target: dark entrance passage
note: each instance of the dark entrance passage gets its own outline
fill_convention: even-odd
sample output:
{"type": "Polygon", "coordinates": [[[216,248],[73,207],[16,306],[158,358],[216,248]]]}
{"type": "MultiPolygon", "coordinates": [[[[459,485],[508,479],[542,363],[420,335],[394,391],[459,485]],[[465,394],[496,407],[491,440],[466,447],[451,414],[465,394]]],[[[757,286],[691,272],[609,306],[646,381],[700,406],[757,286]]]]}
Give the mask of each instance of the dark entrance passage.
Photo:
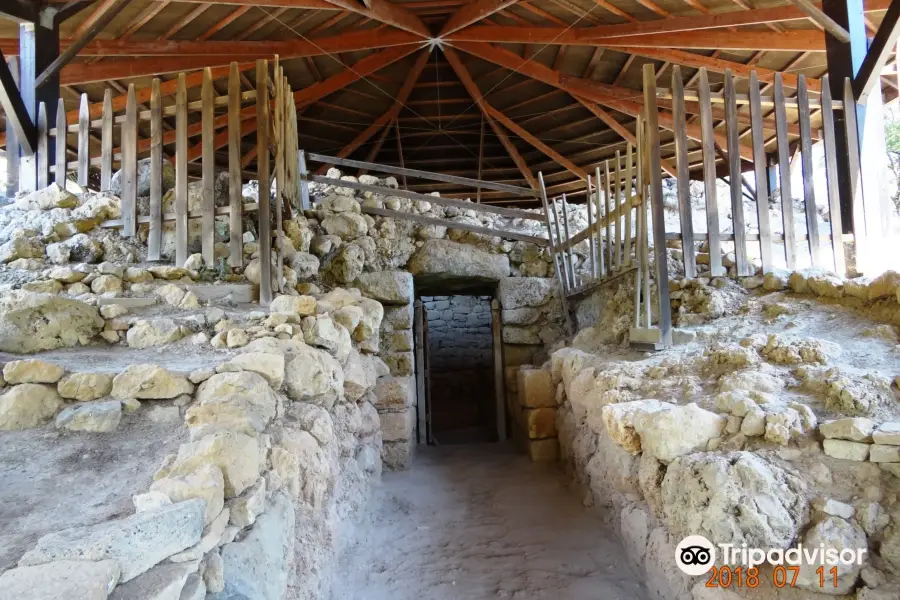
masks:
{"type": "Polygon", "coordinates": [[[451,444],[493,441],[497,440],[495,390],[494,383],[491,296],[478,295],[421,296],[427,322],[430,387],[431,428],[433,440],[438,444],[451,444]]]}

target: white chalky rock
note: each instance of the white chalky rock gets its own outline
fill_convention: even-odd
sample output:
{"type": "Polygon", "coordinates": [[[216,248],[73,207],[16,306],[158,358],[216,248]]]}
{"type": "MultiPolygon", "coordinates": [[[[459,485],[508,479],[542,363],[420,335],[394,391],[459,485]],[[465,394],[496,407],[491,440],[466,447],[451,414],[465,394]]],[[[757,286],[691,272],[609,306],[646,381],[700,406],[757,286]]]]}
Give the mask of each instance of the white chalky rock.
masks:
{"type": "Polygon", "coordinates": [[[58,382],[57,387],[58,393],[64,398],[77,400],[82,402],[99,399],[109,395],[112,389],[113,376],[105,373],[84,372],[71,374],[64,377],[58,382]]]}
{"type": "Polygon", "coordinates": [[[341,325],[335,323],[327,314],[304,318],[301,325],[305,343],[311,346],[322,348],[341,362],[345,361],[352,348],[352,342],[349,332],[341,325]]]}
{"type": "Polygon", "coordinates": [[[850,418],[843,418],[824,422],[819,426],[819,430],[824,437],[830,439],[838,439],[859,442],[871,442],[873,438],[872,436],[877,424],[869,418],[852,417],[850,418]]]}
{"type": "Polygon", "coordinates": [[[89,344],[94,336],[103,328],[105,321],[99,314],[97,308],[80,301],[53,295],[14,290],[0,297],[0,351],[20,353],[32,353],[45,350],[89,344]]]}
{"type": "Polygon", "coordinates": [[[305,402],[293,403],[288,412],[289,416],[299,427],[308,432],[316,439],[321,446],[328,446],[334,439],[334,425],[330,413],[320,406],[305,402]]]}
{"type": "Polygon", "coordinates": [[[18,430],[37,427],[51,419],[64,404],[62,399],[54,388],[39,384],[29,384],[25,383],[12,387],[0,397],[0,430],[18,430]]]}
{"type": "Polygon", "coordinates": [[[314,297],[305,295],[297,296],[282,295],[274,299],[270,305],[270,312],[291,315],[307,316],[314,315],[316,311],[316,300],[314,297]]]}
{"type": "Polygon", "coordinates": [[[285,360],[283,355],[274,353],[256,352],[249,352],[237,356],[229,361],[221,364],[216,369],[217,373],[235,372],[244,371],[256,373],[262,376],[274,390],[280,389],[284,381],[285,367],[285,360]]]}
{"type": "Polygon", "coordinates": [[[113,275],[110,275],[101,275],[92,280],[90,284],[91,290],[94,294],[104,294],[112,292],[121,292],[123,289],[123,283],[121,279],[113,275]]]}
{"type": "Polygon", "coordinates": [[[155,289],[155,295],[167,304],[171,306],[178,306],[184,297],[186,291],[174,284],[166,284],[155,289]]]}
{"type": "Polygon", "coordinates": [[[56,428],[62,428],[72,431],[101,432],[107,432],[115,430],[120,423],[122,412],[121,403],[117,400],[101,402],[90,402],[67,407],[57,415],[55,423],[56,428]]]}
{"type": "Polygon", "coordinates": [[[347,399],[352,401],[356,401],[363,397],[367,391],[375,387],[378,375],[374,361],[368,356],[363,356],[356,350],[352,348],[344,364],[343,370],[344,374],[344,393],[347,399]]]}
{"type": "Polygon", "coordinates": [[[688,535],[703,535],[716,544],[722,543],[747,544],[751,547],[764,548],[786,548],[797,536],[797,524],[801,521],[804,509],[803,484],[800,480],[762,458],[749,452],[735,452],[728,454],[698,453],[678,458],[669,465],[661,487],[668,529],[676,538],[688,535]]]}
{"type": "Polygon", "coordinates": [[[201,384],[197,394],[197,403],[186,412],[185,421],[191,432],[191,439],[199,439],[210,433],[218,431],[232,431],[254,436],[263,432],[270,421],[275,417],[278,400],[275,394],[261,375],[251,371],[240,371],[217,374],[201,384]]]}
{"type": "Polygon", "coordinates": [[[122,400],[129,398],[144,399],[172,399],[184,394],[193,394],[194,386],[184,376],[171,372],[154,364],[143,364],[141,365],[132,365],[113,379],[111,395],[115,398],[122,400]]]}
{"type": "Polygon", "coordinates": [[[741,433],[748,437],[761,436],[766,433],[766,416],[764,411],[758,407],[752,407],[744,416],[741,426],[741,433]]]}
{"type": "MultiPolygon", "coordinates": [[[[810,563],[804,559],[797,577],[796,586],[817,592],[832,595],[844,595],[851,591],[855,585],[863,564],[846,564],[840,561],[837,565],[827,564],[824,559],[810,563]],[[828,573],[826,586],[821,586],[820,576],[815,571],[823,566],[828,573]],[[836,566],[838,579],[836,588],[830,569],[836,566]]],[[[803,547],[818,548],[823,546],[827,550],[833,549],[839,551],[846,549],[852,550],[867,549],[868,545],[866,535],[858,525],[837,516],[831,516],[815,524],[807,531],[802,540],[803,547]]]]}
{"type": "Polygon", "coordinates": [[[692,403],[684,406],[676,406],[669,410],[651,413],[638,414],[634,421],[634,429],[641,437],[641,448],[662,462],[668,463],[678,457],[706,447],[707,443],[714,438],[720,437],[727,423],[727,418],[705,410],[692,403]]]}
{"type": "Polygon", "coordinates": [[[183,563],[193,561],[199,561],[207,553],[219,545],[222,539],[229,522],[230,512],[229,508],[223,508],[218,514],[205,528],[200,541],[198,544],[182,552],[169,557],[169,562],[178,563],[183,563]]]}
{"type": "Polygon", "coordinates": [[[183,600],[182,592],[189,576],[196,572],[196,564],[164,564],[155,567],[124,584],[117,587],[110,596],[108,600],[131,600],[135,599],[148,600],[183,600]]]}
{"type": "Polygon", "coordinates": [[[117,561],[111,560],[90,561],[86,560],[61,560],[39,565],[13,568],[0,575],[0,599],[9,600],[105,600],[119,581],[121,570],[117,561]]]}
{"type": "Polygon", "coordinates": [[[33,566],[61,560],[80,560],[99,561],[113,558],[121,569],[121,582],[127,582],[148,570],[166,558],[199,542],[203,527],[204,502],[200,500],[190,500],[151,511],[138,513],[125,519],[110,521],[95,525],[69,529],[43,536],[32,550],[28,551],[19,561],[19,566],[33,566]]]}
{"type": "Polygon", "coordinates": [[[379,271],[375,272],[364,273],[357,278],[354,284],[366,297],[371,298],[385,304],[410,304],[414,298],[413,285],[413,279],[410,273],[403,271],[379,271]]]}
{"type": "Polygon", "coordinates": [[[329,216],[322,221],[322,226],[329,235],[335,235],[344,240],[351,240],[365,235],[368,231],[368,226],[365,219],[359,214],[347,212],[329,216]]]}
{"type": "Polygon", "coordinates": [[[78,207],[78,197],[56,183],[52,183],[47,187],[32,192],[22,197],[15,201],[15,207],[20,210],[26,211],[33,210],[51,210],[55,208],[65,208],[72,209],[78,207]]]}
{"type": "Polygon", "coordinates": [[[240,541],[224,545],[221,550],[224,578],[224,591],[216,597],[222,600],[244,598],[256,600],[280,600],[285,596],[289,577],[288,566],[293,559],[295,537],[295,510],[290,500],[284,493],[276,492],[246,537],[240,541]]]}
{"type": "Polygon", "coordinates": [[[285,386],[286,393],[294,400],[312,402],[330,408],[343,393],[344,381],[344,375],[340,363],[327,352],[304,345],[298,348],[296,354],[286,363],[285,386]]]}
{"type": "Polygon", "coordinates": [[[358,326],[363,316],[363,309],[358,306],[350,305],[338,309],[331,313],[331,316],[334,321],[342,325],[350,332],[354,332],[358,326]]]}
{"type": "Polygon", "coordinates": [[[229,501],[228,505],[230,512],[229,523],[240,528],[248,527],[254,524],[258,516],[263,512],[266,498],[266,486],[265,479],[260,478],[253,487],[247,490],[240,496],[229,501]]]}
{"type": "Polygon", "coordinates": [[[895,445],[900,445],[900,423],[894,422],[880,424],[872,435],[873,441],[878,444],[895,445]]]}
{"type": "Polygon", "coordinates": [[[239,348],[245,346],[249,343],[249,337],[245,330],[238,328],[234,328],[228,330],[225,334],[226,344],[228,348],[239,348]]]}
{"type": "Polygon", "coordinates": [[[840,517],[844,519],[849,519],[853,518],[855,511],[854,507],[845,503],[836,500],[832,498],[820,498],[813,502],[813,508],[818,511],[828,515],[840,517]]]}
{"type": "Polygon", "coordinates": [[[136,494],[132,497],[132,501],[135,507],[135,512],[144,512],[150,510],[156,510],[165,506],[172,504],[172,500],[164,493],[156,491],[152,491],[140,494],[136,494]]]}
{"type": "Polygon", "coordinates": [[[642,451],[642,437],[637,433],[635,423],[641,416],[672,410],[674,405],[654,400],[640,400],[638,401],[609,404],[602,407],[602,419],[607,431],[615,442],[628,452],[636,455],[642,451]]]}
{"type": "Polygon", "coordinates": [[[374,300],[365,298],[358,301],[357,305],[362,311],[362,316],[356,328],[352,333],[352,340],[359,342],[367,341],[372,338],[376,338],[381,326],[382,321],[384,317],[384,308],[382,304],[374,300]]]}
{"type": "Polygon", "coordinates": [[[869,460],[874,463],[900,463],[900,446],[876,444],[870,446],[869,460]]]}
{"type": "Polygon", "coordinates": [[[128,331],[126,337],[127,342],[130,347],[139,349],[163,345],[175,342],[181,339],[183,335],[181,328],[171,319],[165,318],[152,318],[154,319],[138,320],[128,331]]]}
{"type": "Polygon", "coordinates": [[[75,283],[83,280],[87,275],[87,273],[68,267],[55,267],[49,272],[48,276],[52,279],[68,284],[75,283]]]}
{"type": "Polygon", "coordinates": [[[195,498],[203,499],[205,503],[204,516],[204,523],[209,524],[221,511],[224,505],[224,477],[221,469],[210,463],[200,463],[196,469],[184,472],[180,475],[172,475],[156,480],[151,486],[151,492],[163,495],[175,503],[195,498]]]}
{"type": "Polygon", "coordinates": [[[857,461],[864,461],[868,458],[870,446],[869,444],[835,439],[827,439],[823,441],[823,449],[826,455],[839,459],[857,461]]]}
{"type": "Polygon", "coordinates": [[[64,375],[65,369],[59,365],[36,359],[27,359],[25,360],[16,360],[6,363],[3,368],[3,377],[7,384],[13,385],[23,383],[46,383],[50,384],[58,382],[64,375]]]}
{"type": "Polygon", "coordinates": [[[257,480],[261,466],[261,460],[258,441],[254,438],[240,433],[228,431],[220,431],[207,436],[197,441],[181,445],[177,455],[172,464],[165,467],[157,474],[160,478],[180,476],[192,472],[205,463],[213,464],[221,468],[224,478],[224,492],[226,498],[236,497],[257,480]]]}

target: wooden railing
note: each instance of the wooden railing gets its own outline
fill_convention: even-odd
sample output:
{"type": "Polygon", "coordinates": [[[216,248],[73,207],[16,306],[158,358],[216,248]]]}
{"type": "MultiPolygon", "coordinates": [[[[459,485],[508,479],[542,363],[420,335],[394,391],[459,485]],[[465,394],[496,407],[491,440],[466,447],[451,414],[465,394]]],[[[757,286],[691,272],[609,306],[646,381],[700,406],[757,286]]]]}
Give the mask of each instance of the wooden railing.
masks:
{"type": "MultiPolygon", "coordinates": [[[[270,193],[272,174],[279,202],[275,202],[277,269],[282,274],[283,206],[288,210],[300,199],[296,108],[289,84],[276,58],[272,70],[267,60],[256,61],[256,90],[242,91],[242,66],[232,62],[228,74],[228,94],[217,96],[211,68],[190,76],[182,73],[172,81],[153,80],[149,93],[130,85],[123,97],[115,98],[107,88],[102,105],[91,105],[86,94],[82,94],[79,110],[67,112],[60,99],[51,128],[48,107],[41,103],[38,112],[38,142],[35,154],[23,157],[19,167],[25,176],[13,179],[36,182],[37,187],[46,187],[52,180],[62,187],[71,173],[80,186],[89,187],[92,170],[99,170],[99,190],[110,190],[115,166],[120,168],[121,218],[104,222],[99,226],[119,229],[122,237],[135,237],[139,225],[148,225],[148,261],[161,260],[163,222],[175,222],[175,265],[183,265],[188,257],[188,220],[201,219],[201,247],[205,264],[215,264],[215,217],[229,215],[229,266],[243,267],[243,213],[258,210],[258,229],[261,258],[271,254],[270,193]],[[171,158],[175,167],[174,212],[163,212],[163,148],[174,143],[176,149],[171,158]],[[216,153],[225,146],[228,152],[229,205],[215,206],[216,153]],[[149,214],[137,214],[138,158],[150,158],[149,214]],[[189,163],[201,161],[202,208],[198,211],[188,212],[189,163]],[[242,188],[245,180],[259,179],[259,203],[243,204],[242,188]],[[255,129],[257,135],[256,146],[243,155],[241,140],[255,129]],[[188,80],[201,87],[201,100],[188,102],[188,80]],[[67,136],[76,136],[76,160],[68,160],[67,136]],[[150,137],[139,139],[139,124],[149,125],[150,137]],[[259,172],[255,174],[243,171],[255,158],[259,172]],[[201,112],[200,122],[189,122],[191,110],[201,112]],[[91,141],[99,142],[100,154],[91,155],[91,141]],[[174,95],[174,103],[164,107],[164,97],[174,95]],[[163,117],[175,117],[174,129],[163,117]],[[149,101],[149,107],[140,106],[138,98],[149,101]],[[50,140],[54,140],[55,152],[50,156],[50,140]],[[113,147],[117,129],[120,147],[113,147]],[[189,139],[199,137],[199,141],[190,146],[189,139]],[[269,169],[274,152],[274,173],[269,169]]],[[[261,259],[261,281],[271,281],[271,264],[261,259]]],[[[272,291],[264,284],[260,291],[260,303],[270,303],[272,291]]],[[[8,153],[20,153],[14,136],[7,135],[8,153]]],[[[283,291],[283,277],[277,277],[279,290],[283,291]]]]}

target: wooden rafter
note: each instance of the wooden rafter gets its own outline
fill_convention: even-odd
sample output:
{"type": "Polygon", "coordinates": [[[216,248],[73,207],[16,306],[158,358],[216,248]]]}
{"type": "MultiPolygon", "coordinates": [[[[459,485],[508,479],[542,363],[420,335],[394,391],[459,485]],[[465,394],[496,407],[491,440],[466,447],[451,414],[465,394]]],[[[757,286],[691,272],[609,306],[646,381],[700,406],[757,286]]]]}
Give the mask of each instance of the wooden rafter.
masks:
{"type": "Polygon", "coordinates": [[[822,32],[801,30],[782,32],[737,32],[712,30],[700,31],[683,31],[676,33],[660,33],[585,39],[578,37],[578,30],[544,27],[520,27],[489,25],[477,25],[459,31],[445,38],[452,42],[466,41],[496,43],[554,44],[559,45],[571,44],[606,47],[614,49],[618,47],[638,46],[670,48],[749,50],[788,51],[826,51],[822,32]]]}
{"type": "MultiPolygon", "coordinates": [[[[397,93],[394,102],[390,108],[376,119],[371,125],[361,132],[347,145],[335,155],[339,158],[346,158],[367,141],[376,133],[395,119],[405,104],[429,57],[429,52],[422,51],[411,68],[401,88],[397,93]]],[[[328,165],[323,165],[317,170],[317,174],[323,174],[328,165]]]]}
{"type": "Polygon", "coordinates": [[[386,0],[369,0],[368,5],[363,4],[357,0],[327,0],[328,4],[341,9],[357,13],[371,19],[427,38],[431,36],[430,32],[418,16],[404,8],[399,4],[394,4],[386,0]]]}
{"type": "Polygon", "coordinates": [[[525,141],[551,158],[577,176],[583,179],[587,179],[587,172],[579,167],[528,132],[486,101],[460,58],[453,49],[445,48],[445,56],[469,94],[479,106],[486,116],[498,121],[504,126],[525,141]]]}
{"type": "Polygon", "coordinates": [[[886,63],[900,36],[900,2],[893,2],[887,12],[869,48],[865,58],[853,82],[853,92],[858,102],[864,103],[879,77],[886,63]]]}
{"type": "Polygon", "coordinates": [[[850,43],[850,35],[848,31],[826,14],[817,6],[809,0],[788,0],[794,5],[803,12],[815,23],[821,27],[826,31],[844,43],[850,43]]]}
{"type": "Polygon", "coordinates": [[[198,41],[206,41],[223,29],[248,12],[253,7],[247,6],[243,6],[234,10],[225,17],[217,22],[198,37],[198,41]]]}
{"type": "Polygon", "coordinates": [[[516,3],[518,0],[474,0],[476,1],[465,4],[454,13],[445,23],[440,32],[439,36],[445,36],[479,21],[516,3]]]}

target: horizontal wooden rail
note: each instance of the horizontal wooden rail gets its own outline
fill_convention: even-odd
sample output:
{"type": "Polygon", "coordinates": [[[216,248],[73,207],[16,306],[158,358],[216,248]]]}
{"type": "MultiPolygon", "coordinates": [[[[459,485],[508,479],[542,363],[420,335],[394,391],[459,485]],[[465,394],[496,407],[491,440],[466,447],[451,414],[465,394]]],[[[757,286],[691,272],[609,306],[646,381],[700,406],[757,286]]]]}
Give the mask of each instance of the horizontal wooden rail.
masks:
{"type": "Polygon", "coordinates": [[[532,243],[539,246],[546,246],[550,244],[547,239],[509,231],[494,229],[428,217],[421,215],[371,207],[363,207],[362,212],[367,214],[406,220],[427,225],[434,225],[497,237],[532,243]]]}
{"type": "Polygon", "coordinates": [[[543,222],[544,216],[539,213],[530,212],[519,209],[513,209],[496,206],[416,193],[404,190],[394,189],[325,177],[317,175],[309,175],[309,181],[340,187],[346,187],[362,191],[368,191],[387,196],[394,196],[423,201],[443,206],[450,206],[466,210],[473,210],[497,214],[509,218],[520,218],[539,221],[543,222]]]}
{"type": "MultiPolygon", "coordinates": [[[[760,106],[772,108],[776,105],[776,100],[774,96],[760,96],[760,106]]],[[[700,97],[699,92],[692,90],[684,90],[684,100],[689,101],[700,102],[700,97]]],[[[749,105],[751,101],[749,94],[735,94],[735,102],[739,105],[749,105]]],[[[724,93],[711,93],[709,99],[711,103],[718,104],[725,104],[725,100],[724,93]]],[[[673,95],[670,89],[657,89],[657,97],[663,99],[672,99],[673,95]]],[[[798,100],[795,98],[786,97],[782,105],[796,109],[799,107],[798,100]]],[[[819,99],[809,98],[809,108],[821,108],[822,104],[819,99]]],[[[832,101],[832,108],[838,110],[843,110],[843,101],[832,101]]]]}
{"type": "MultiPolygon", "coordinates": [[[[124,222],[123,219],[114,219],[105,221],[100,223],[98,227],[105,228],[121,228],[124,222]]],[[[229,205],[225,207],[217,207],[215,211],[215,216],[227,216],[231,214],[231,209],[229,205]]],[[[243,204],[243,213],[257,211],[259,206],[258,203],[243,204]]],[[[172,222],[176,221],[177,215],[174,213],[163,213],[162,218],[162,222],[172,222]]],[[[151,216],[146,215],[137,217],[137,223],[142,224],[149,224],[151,221],[151,216]]],[[[187,216],[188,219],[202,219],[202,211],[192,211],[187,216]]]]}
{"type": "Polygon", "coordinates": [[[414,177],[464,185],[476,188],[478,187],[532,197],[538,197],[538,193],[534,190],[506,184],[502,184],[437,173],[390,166],[313,153],[308,153],[307,159],[313,161],[334,165],[351,167],[389,173],[396,175],[414,177]]]}

